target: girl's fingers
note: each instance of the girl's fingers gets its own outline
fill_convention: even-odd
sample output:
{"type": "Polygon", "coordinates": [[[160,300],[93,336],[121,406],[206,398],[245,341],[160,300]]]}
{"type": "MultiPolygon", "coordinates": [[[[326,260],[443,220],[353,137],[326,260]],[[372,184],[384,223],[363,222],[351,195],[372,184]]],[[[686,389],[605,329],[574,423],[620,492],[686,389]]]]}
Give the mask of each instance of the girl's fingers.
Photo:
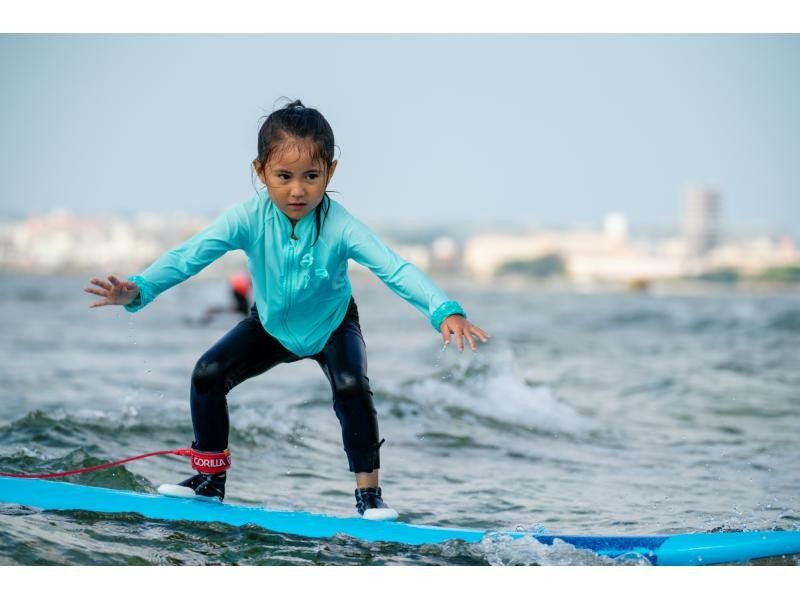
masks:
{"type": "Polygon", "coordinates": [[[99,301],[90,305],[89,307],[92,308],[108,305],[107,301],[99,301]]]}
{"type": "Polygon", "coordinates": [[[455,334],[456,344],[459,351],[463,351],[466,342],[474,352],[478,350],[475,342],[475,338],[479,339],[483,342],[487,342],[490,337],[487,333],[478,327],[468,323],[468,322],[459,322],[451,327],[443,323],[441,330],[445,346],[449,344],[451,340],[451,335],[455,334]]]}
{"type": "Polygon", "coordinates": [[[490,338],[488,334],[484,331],[478,327],[473,325],[474,326],[471,326],[472,333],[474,334],[484,342],[485,342],[490,338]]]}
{"type": "Polygon", "coordinates": [[[443,324],[441,328],[441,332],[443,340],[444,345],[448,345],[450,342],[450,332],[446,325],[447,324],[443,324]]]}
{"type": "Polygon", "coordinates": [[[476,346],[474,341],[472,332],[467,329],[467,332],[465,332],[465,336],[469,344],[472,351],[477,351],[476,346]]]}
{"type": "Polygon", "coordinates": [[[106,282],[96,278],[93,278],[89,281],[93,284],[102,288],[103,288],[108,291],[112,288],[110,284],[106,282]]]}
{"type": "Polygon", "coordinates": [[[114,286],[120,286],[121,284],[119,280],[119,279],[112,275],[110,275],[109,274],[108,279],[114,286]]]}
{"type": "Polygon", "coordinates": [[[107,291],[102,291],[89,287],[84,289],[85,292],[105,297],[107,296],[107,291]]]}
{"type": "Polygon", "coordinates": [[[458,348],[459,352],[463,352],[464,344],[464,335],[463,330],[456,330],[455,332],[457,348],[458,348]]]}

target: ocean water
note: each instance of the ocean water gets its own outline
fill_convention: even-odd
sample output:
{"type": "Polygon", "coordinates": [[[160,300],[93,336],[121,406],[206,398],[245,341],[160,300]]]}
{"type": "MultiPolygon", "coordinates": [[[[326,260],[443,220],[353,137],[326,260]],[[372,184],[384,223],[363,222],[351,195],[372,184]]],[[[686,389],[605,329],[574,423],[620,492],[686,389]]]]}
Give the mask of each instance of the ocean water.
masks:
{"type": "MultiPolygon", "coordinates": [[[[409,522],[485,529],[580,534],[645,535],[719,530],[800,529],[800,298],[796,293],[666,292],[640,295],[474,287],[445,282],[441,285],[465,306],[472,320],[493,336],[477,353],[441,349],[441,339],[420,314],[376,281],[357,277],[353,286],[368,350],[370,375],[383,438],[382,483],[387,500],[409,522]]],[[[237,321],[233,314],[222,314],[206,326],[198,320],[208,307],[226,303],[225,282],[194,279],[170,291],[135,316],[119,308],[88,309],[83,277],[0,276],[0,471],[32,473],[84,467],[145,452],[188,445],[192,438],[188,401],[189,378],[196,359],[237,321]]],[[[256,527],[152,521],[138,516],[43,511],[0,503],[0,564],[336,564],[477,565],[622,564],[564,546],[546,547],[529,538],[515,541],[490,536],[474,546],[459,542],[419,547],[363,542],[343,537],[319,541],[273,533],[256,527]]],[[[314,362],[306,361],[279,367],[234,389],[229,396],[234,464],[227,486],[227,501],[352,516],[353,489],[326,380],[314,362]]],[[[70,482],[152,492],[160,483],[178,481],[191,474],[186,459],[162,457],[66,479],[70,482]]],[[[794,556],[770,561],[774,564],[798,565],[794,556]]]]}

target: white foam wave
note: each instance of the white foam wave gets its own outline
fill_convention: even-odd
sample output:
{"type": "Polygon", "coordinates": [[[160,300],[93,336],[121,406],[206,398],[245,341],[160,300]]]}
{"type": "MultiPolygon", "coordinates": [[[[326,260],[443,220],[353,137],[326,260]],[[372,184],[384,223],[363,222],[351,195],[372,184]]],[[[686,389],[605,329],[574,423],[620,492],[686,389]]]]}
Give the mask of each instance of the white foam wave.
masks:
{"type": "Polygon", "coordinates": [[[612,559],[598,554],[590,550],[577,548],[556,538],[551,546],[540,542],[531,535],[526,535],[520,538],[516,538],[500,533],[490,533],[485,536],[481,542],[471,546],[474,553],[486,559],[489,564],[494,566],[513,565],[650,565],[649,561],[644,556],[632,554],[612,559]]]}
{"type": "Polygon", "coordinates": [[[555,396],[548,386],[530,386],[517,369],[510,350],[501,350],[491,353],[446,357],[442,355],[442,361],[451,361],[445,368],[439,363],[439,375],[404,383],[390,390],[394,394],[407,397],[423,406],[439,410],[450,407],[459,408],[478,415],[548,433],[563,433],[573,435],[583,435],[598,430],[598,425],[571,406],[555,396]]]}

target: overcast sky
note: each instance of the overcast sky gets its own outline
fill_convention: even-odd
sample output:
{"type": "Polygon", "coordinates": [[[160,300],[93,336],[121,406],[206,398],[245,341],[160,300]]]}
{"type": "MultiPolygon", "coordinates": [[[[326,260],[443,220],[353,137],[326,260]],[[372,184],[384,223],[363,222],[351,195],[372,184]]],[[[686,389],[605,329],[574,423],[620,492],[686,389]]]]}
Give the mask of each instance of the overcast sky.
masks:
{"type": "Polygon", "coordinates": [[[634,230],[678,227],[682,198],[688,186],[697,183],[718,188],[723,198],[723,222],[728,229],[800,233],[800,35],[703,36],[593,35],[338,35],[0,36],[0,216],[21,215],[61,208],[80,213],[195,212],[210,215],[253,195],[250,162],[254,158],[259,117],[269,112],[281,96],[300,99],[324,112],[333,127],[342,156],[331,187],[351,212],[370,223],[462,224],[479,221],[555,226],[598,224],[607,211],[626,212],[634,230]]]}

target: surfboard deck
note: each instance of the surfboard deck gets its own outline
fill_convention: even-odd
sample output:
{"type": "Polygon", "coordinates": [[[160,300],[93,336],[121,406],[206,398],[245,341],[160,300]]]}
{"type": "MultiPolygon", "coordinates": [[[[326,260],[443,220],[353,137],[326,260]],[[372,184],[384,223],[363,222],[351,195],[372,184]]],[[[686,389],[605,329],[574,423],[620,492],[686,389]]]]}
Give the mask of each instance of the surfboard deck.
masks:
{"type": "MultiPolygon", "coordinates": [[[[44,480],[0,477],[0,503],[15,504],[47,510],[79,510],[109,513],[134,513],[156,520],[226,523],[233,526],[256,525],[270,531],[313,538],[328,538],[340,534],[367,541],[395,542],[412,545],[433,544],[454,540],[479,543],[489,533],[500,533],[515,539],[532,536],[521,532],[501,532],[418,525],[400,522],[370,521],[355,517],[341,517],[298,511],[284,511],[252,506],[206,502],[44,480]]],[[[744,562],[755,559],[800,553],[800,531],[748,531],[744,532],[702,533],[655,536],[629,536],[532,535],[537,541],[550,546],[556,540],[612,558],[628,555],[640,555],[657,565],[699,565],[744,562]]]]}

